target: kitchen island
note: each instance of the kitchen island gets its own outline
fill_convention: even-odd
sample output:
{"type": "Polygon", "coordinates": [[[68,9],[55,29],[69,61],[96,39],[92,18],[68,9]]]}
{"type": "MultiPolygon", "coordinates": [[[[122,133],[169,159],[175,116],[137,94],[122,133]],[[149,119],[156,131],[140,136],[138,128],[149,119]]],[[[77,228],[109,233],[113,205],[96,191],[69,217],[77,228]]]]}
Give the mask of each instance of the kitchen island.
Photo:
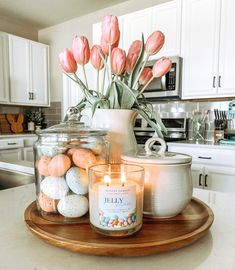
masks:
{"type": "Polygon", "coordinates": [[[171,269],[187,270],[192,269],[214,270],[219,269],[229,270],[235,269],[235,236],[234,232],[235,224],[235,196],[218,192],[211,192],[204,190],[194,189],[194,196],[206,202],[212,209],[215,215],[215,219],[209,232],[202,238],[190,246],[175,251],[144,257],[121,258],[119,257],[102,257],[86,255],[75,253],[49,245],[38,238],[28,230],[24,221],[24,210],[35,198],[35,188],[33,184],[0,191],[0,204],[1,208],[0,231],[1,242],[0,243],[0,270],[35,270],[94,269],[101,270],[110,269],[114,270],[119,269],[160,269],[164,270],[171,269]]]}

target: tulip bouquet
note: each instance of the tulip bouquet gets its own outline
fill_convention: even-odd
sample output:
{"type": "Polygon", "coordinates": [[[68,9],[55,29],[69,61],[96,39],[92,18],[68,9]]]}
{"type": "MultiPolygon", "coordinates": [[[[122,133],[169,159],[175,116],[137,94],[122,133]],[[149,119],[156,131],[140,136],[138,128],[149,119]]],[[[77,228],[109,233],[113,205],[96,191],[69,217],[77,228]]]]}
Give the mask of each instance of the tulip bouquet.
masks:
{"type": "Polygon", "coordinates": [[[151,104],[147,102],[144,95],[144,91],[154,78],[160,77],[166,74],[170,69],[172,64],[169,58],[163,57],[156,61],[152,69],[145,66],[150,56],[156,54],[163,46],[165,37],[163,33],[159,31],[153,32],[147,39],[146,44],[142,33],[142,40],[134,40],[127,53],[122,49],[118,47],[120,35],[118,20],[116,16],[109,15],[104,17],[102,21],[102,33],[100,45],[93,45],[90,51],[88,39],[84,36],[75,37],[72,44],[72,50],[68,49],[59,54],[59,62],[65,74],[78,83],[84,96],[77,106],[79,110],[90,107],[94,115],[96,108],[109,109],[130,109],[135,111],[143,117],[154,129],[158,136],[162,137],[162,132],[166,133],[166,129],[157,113],[153,111],[151,104]],[[96,89],[90,89],[86,75],[85,66],[90,61],[97,74],[97,85],[96,89]],[[76,73],[78,65],[82,66],[84,80],[82,81],[76,73]],[[102,68],[103,70],[101,84],[99,78],[102,68]],[[108,87],[105,87],[105,80],[108,80],[108,87]]]}

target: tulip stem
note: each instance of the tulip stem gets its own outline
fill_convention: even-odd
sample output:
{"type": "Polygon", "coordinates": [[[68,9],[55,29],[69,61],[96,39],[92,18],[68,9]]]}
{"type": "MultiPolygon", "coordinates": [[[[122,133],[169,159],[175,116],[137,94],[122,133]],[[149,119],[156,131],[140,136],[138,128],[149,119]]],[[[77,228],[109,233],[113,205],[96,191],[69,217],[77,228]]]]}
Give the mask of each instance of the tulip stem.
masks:
{"type": "MultiPolygon", "coordinates": [[[[104,93],[104,85],[106,73],[106,67],[105,65],[103,72],[102,86],[101,90],[102,96],[104,93]]],[[[106,55],[104,61],[106,61],[107,57],[106,59],[106,55]]],[[[102,60],[103,62],[103,59],[102,60]]]]}
{"type": "Polygon", "coordinates": [[[101,92],[99,90],[99,69],[97,69],[97,92],[101,92]]]}
{"type": "Polygon", "coordinates": [[[137,97],[141,95],[149,84],[151,83],[154,78],[155,77],[152,77],[141,90],[138,95],[137,97]]]}
{"type": "Polygon", "coordinates": [[[133,85],[133,88],[134,90],[138,82],[139,78],[140,77],[143,70],[149,58],[149,55],[147,54],[145,59],[140,70],[138,75],[133,85]]]}
{"type": "Polygon", "coordinates": [[[110,70],[110,85],[112,82],[112,69],[111,60],[112,62],[111,57],[111,45],[110,43],[108,47],[109,51],[109,56],[110,70]]]}
{"type": "Polygon", "coordinates": [[[85,65],[82,65],[83,72],[85,81],[86,88],[88,89],[88,85],[87,78],[85,70],[85,65]]]}

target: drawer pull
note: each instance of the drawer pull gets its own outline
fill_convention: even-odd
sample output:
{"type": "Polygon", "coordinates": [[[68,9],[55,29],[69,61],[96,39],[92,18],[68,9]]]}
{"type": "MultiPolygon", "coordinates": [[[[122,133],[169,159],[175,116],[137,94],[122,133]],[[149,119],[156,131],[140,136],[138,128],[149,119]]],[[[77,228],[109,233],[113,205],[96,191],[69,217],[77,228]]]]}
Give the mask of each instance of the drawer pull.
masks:
{"type": "Polygon", "coordinates": [[[207,182],[208,175],[205,175],[205,187],[208,187],[207,182]]]}
{"type": "Polygon", "coordinates": [[[13,142],[11,143],[6,143],[9,145],[17,145],[17,143],[13,142]]]}
{"type": "Polygon", "coordinates": [[[203,186],[202,185],[201,177],[202,179],[202,173],[200,173],[199,176],[199,186],[203,186]]]}
{"type": "Polygon", "coordinates": [[[208,160],[212,159],[212,157],[198,156],[199,159],[208,159],[208,160]]]}

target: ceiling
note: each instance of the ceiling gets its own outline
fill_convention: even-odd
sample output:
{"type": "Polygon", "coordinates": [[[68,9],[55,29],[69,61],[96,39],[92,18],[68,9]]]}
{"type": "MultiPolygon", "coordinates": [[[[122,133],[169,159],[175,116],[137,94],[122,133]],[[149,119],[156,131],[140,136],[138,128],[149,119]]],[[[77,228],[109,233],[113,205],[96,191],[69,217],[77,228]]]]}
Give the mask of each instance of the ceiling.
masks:
{"type": "Polygon", "coordinates": [[[41,29],[49,27],[83,15],[93,12],[100,9],[120,3],[127,0],[0,0],[0,16],[8,19],[9,20],[19,21],[26,24],[30,24],[32,28],[41,29]]]}

